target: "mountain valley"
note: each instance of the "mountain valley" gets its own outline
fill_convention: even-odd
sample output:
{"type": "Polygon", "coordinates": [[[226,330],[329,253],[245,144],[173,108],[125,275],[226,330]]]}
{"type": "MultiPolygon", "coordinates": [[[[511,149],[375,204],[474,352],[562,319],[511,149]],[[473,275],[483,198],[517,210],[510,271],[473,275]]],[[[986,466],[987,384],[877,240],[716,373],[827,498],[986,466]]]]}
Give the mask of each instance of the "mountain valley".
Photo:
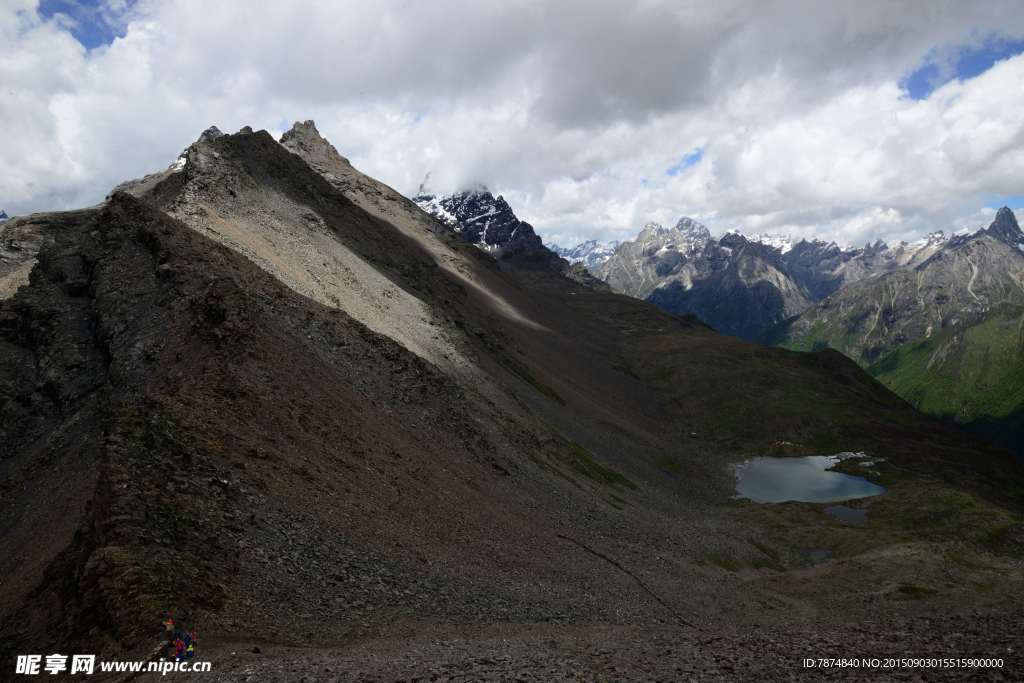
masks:
{"type": "Polygon", "coordinates": [[[750,340],[804,351],[831,348],[841,351],[918,408],[964,426],[1024,453],[1024,400],[1016,378],[1024,369],[1024,341],[1018,328],[1024,288],[1024,237],[1011,210],[1003,207],[987,229],[948,237],[938,230],[915,242],[890,246],[880,241],[854,250],[832,243],[729,232],[715,240],[705,226],[685,217],[673,229],[649,223],[634,240],[623,242],[589,269],[615,291],[646,300],[673,314],[696,316],[716,330],[750,340]]]}
{"type": "MultiPolygon", "coordinates": [[[[1019,321],[1013,277],[986,275],[983,266],[1010,257],[1006,219],[983,237],[888,250],[800,242],[785,250],[731,233],[715,241],[704,226],[686,218],[671,229],[651,224],[602,262],[589,249],[559,257],[502,200],[485,190],[410,199],[358,171],[306,120],[275,140],[267,131],[205,132],[167,169],[121,185],[97,208],[14,217],[0,224],[0,570],[0,657],[55,647],[146,659],[160,646],[160,615],[168,610],[197,626],[214,671],[193,680],[332,678],[620,678],[624,670],[659,679],[732,677],[789,680],[802,657],[834,654],[838,644],[859,655],[1005,657],[1012,677],[1024,619],[1024,471],[1009,453],[917,411],[843,354],[867,353],[874,363],[904,352],[916,368],[932,350],[903,347],[920,323],[877,311],[878,325],[835,336],[878,308],[882,291],[893,311],[927,293],[932,344],[951,342],[937,322],[970,298],[979,317],[971,339],[1001,339],[1019,321]],[[736,496],[736,466],[757,455],[800,456],[863,452],[840,467],[885,487],[885,494],[853,503],[868,514],[867,526],[846,525],[810,501],[763,505],[736,496]],[[800,352],[751,342],[766,327],[800,352]],[[844,293],[877,285],[854,308],[844,293]],[[939,273],[970,274],[962,292],[939,273]]],[[[936,670],[933,679],[958,680],[959,672],[936,670]]]]}

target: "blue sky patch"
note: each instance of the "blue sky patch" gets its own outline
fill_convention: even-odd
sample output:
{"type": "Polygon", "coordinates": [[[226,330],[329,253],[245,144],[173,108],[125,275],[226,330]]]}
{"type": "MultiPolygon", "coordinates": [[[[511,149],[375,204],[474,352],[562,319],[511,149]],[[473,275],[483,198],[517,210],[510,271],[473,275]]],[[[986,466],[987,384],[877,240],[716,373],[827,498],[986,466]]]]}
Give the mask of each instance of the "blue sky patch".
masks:
{"type": "Polygon", "coordinates": [[[1016,194],[1012,195],[991,195],[986,198],[985,206],[991,208],[999,208],[1006,206],[1015,209],[1024,208],[1024,194],[1016,194]]]}
{"type": "Polygon", "coordinates": [[[121,20],[125,13],[135,4],[136,0],[127,0],[123,3],[112,3],[108,0],[41,0],[38,10],[39,16],[44,20],[55,20],[87,49],[92,49],[112,43],[115,38],[123,36],[125,26],[121,20]]]}
{"type": "Polygon", "coordinates": [[[699,163],[703,156],[703,148],[698,148],[685,155],[675,164],[665,170],[665,175],[671,177],[675,177],[687,169],[699,163]]]}
{"type": "Polygon", "coordinates": [[[934,90],[955,79],[964,80],[975,77],[986,71],[997,62],[1024,52],[1024,40],[1013,40],[992,37],[981,44],[973,46],[961,46],[943,50],[932,50],[918,68],[901,80],[900,85],[913,100],[925,100],[934,90]]]}

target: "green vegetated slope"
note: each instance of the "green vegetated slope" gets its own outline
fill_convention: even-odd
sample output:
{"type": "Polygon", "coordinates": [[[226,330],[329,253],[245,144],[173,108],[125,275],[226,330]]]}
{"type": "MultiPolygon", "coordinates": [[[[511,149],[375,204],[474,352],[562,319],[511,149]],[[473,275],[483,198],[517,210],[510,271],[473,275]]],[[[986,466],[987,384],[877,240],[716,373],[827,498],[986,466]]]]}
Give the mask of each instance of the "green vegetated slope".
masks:
{"type": "Polygon", "coordinates": [[[905,344],[867,368],[871,374],[891,389],[923,411],[948,418],[1019,447],[1024,441],[1024,351],[1022,347],[1022,325],[1024,321],[1024,307],[1003,306],[973,325],[964,328],[944,330],[930,338],[905,344]]]}
{"type": "Polygon", "coordinates": [[[1011,210],[1002,208],[990,227],[973,235],[953,238],[930,259],[915,267],[856,282],[765,334],[763,342],[798,351],[815,351],[832,347],[854,360],[893,391],[923,411],[965,425],[1021,452],[1024,448],[1021,426],[1024,417],[1024,365],[1021,361],[1021,324],[1024,313],[1024,258],[1019,247],[1024,237],[1011,210]]]}

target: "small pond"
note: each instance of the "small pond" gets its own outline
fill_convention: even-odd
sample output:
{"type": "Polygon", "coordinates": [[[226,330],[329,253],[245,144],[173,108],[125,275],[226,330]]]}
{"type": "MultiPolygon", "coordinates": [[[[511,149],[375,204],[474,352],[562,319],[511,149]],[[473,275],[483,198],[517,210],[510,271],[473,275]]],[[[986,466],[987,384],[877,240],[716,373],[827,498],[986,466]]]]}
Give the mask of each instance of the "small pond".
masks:
{"type": "Polygon", "coordinates": [[[864,525],[867,521],[867,509],[859,509],[841,505],[829,506],[824,508],[824,512],[831,516],[838,521],[845,524],[854,525],[864,525]]]}
{"type": "Polygon", "coordinates": [[[760,503],[774,503],[791,501],[819,503],[836,502],[879,495],[886,489],[860,477],[829,470],[843,458],[833,455],[829,456],[784,457],[761,457],[752,459],[736,466],[736,496],[760,503]]]}

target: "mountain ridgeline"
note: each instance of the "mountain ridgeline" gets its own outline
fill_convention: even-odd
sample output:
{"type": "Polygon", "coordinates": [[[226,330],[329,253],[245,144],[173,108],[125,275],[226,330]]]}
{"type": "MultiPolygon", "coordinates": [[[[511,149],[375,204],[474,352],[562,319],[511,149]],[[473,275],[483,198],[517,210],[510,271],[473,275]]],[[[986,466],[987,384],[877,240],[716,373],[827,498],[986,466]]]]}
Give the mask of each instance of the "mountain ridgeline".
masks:
{"type": "Polygon", "coordinates": [[[902,244],[893,249],[879,242],[861,249],[843,249],[834,243],[802,240],[796,243],[784,238],[730,232],[715,240],[704,225],[685,217],[670,229],[654,223],[646,225],[635,240],[622,243],[592,271],[617,291],[649,301],[670,312],[696,316],[720,332],[759,341],[766,330],[798,314],[852,282],[916,263],[928,257],[943,239],[940,234],[914,244],[902,244]]]}
{"type": "Polygon", "coordinates": [[[595,240],[589,240],[570,248],[564,248],[554,244],[547,244],[548,248],[561,257],[573,264],[579,263],[591,271],[611,257],[620,243],[616,240],[609,243],[600,243],[595,240]]]}
{"type": "MultiPolygon", "coordinates": [[[[160,652],[164,615],[200,627],[200,647],[219,680],[348,677],[352,679],[622,677],[623,670],[661,679],[729,677],[738,673],[790,680],[794,661],[838,643],[883,657],[952,648],[976,656],[998,656],[1014,645],[1024,623],[1024,524],[1021,467],[1006,453],[916,410],[831,348],[804,354],[750,343],[584,279],[488,192],[415,202],[360,172],[305,120],[276,140],[267,131],[206,132],[166,169],[121,185],[96,208],[15,217],[0,224],[0,630],[2,666],[24,652],[92,652],[122,659],[147,659],[160,652]],[[763,505],[735,499],[735,466],[756,454],[806,455],[862,451],[875,459],[856,471],[887,486],[870,505],[871,532],[839,523],[816,504],[763,505]],[[807,559],[809,546],[834,554],[823,564],[807,559]]],[[[659,277],[697,288],[702,280],[777,282],[790,255],[733,235],[714,241],[693,221],[668,229],[653,226],[615,251],[646,259],[631,277],[653,295],[659,277]]],[[[868,260],[811,244],[834,263],[765,300],[782,308],[810,298],[811,281],[834,298],[843,292],[831,281],[868,260]]],[[[971,251],[971,264],[1008,242],[994,235],[971,251]]],[[[980,298],[988,283],[978,274],[967,289],[980,298]]],[[[760,300],[757,295],[735,298],[735,311],[760,300]]]]}
{"type": "Polygon", "coordinates": [[[766,341],[799,350],[834,348],[860,363],[874,376],[922,410],[961,423],[1024,452],[1024,236],[1012,211],[1004,206],[987,229],[945,241],[928,258],[884,274],[854,282],[765,334],[766,341]]]}
{"type": "Polygon", "coordinates": [[[602,254],[587,267],[614,290],[646,300],[671,313],[695,316],[720,332],[771,345],[805,351],[831,348],[841,351],[918,408],[969,427],[1024,453],[1024,237],[1011,210],[1004,206],[987,229],[948,237],[939,230],[918,241],[890,246],[880,241],[855,250],[818,240],[794,242],[784,238],[730,232],[715,240],[704,226],[686,217],[672,228],[648,223],[635,239],[605,250],[595,243],[580,244],[580,251],[602,254]]]}
{"type": "Polygon", "coordinates": [[[729,232],[716,240],[701,223],[685,217],[671,228],[649,222],[633,240],[604,244],[591,240],[570,248],[542,244],[531,226],[518,220],[505,200],[480,188],[442,197],[420,193],[415,202],[468,240],[499,259],[531,262],[540,267],[568,272],[565,263],[575,266],[575,278],[587,282],[583,269],[617,292],[645,300],[673,314],[694,316],[721,333],[796,350],[838,349],[921,410],[964,425],[1024,453],[1024,378],[1021,303],[1024,241],[1012,210],[1001,208],[990,227],[969,235],[947,236],[939,230],[918,241],[890,246],[880,241],[854,250],[829,242],[729,232]]]}
{"type": "Polygon", "coordinates": [[[509,263],[518,267],[530,267],[559,270],[565,267],[558,255],[546,248],[530,224],[518,219],[511,208],[501,195],[494,197],[485,186],[480,186],[456,194],[437,196],[420,193],[413,199],[420,207],[457,232],[467,241],[486,251],[491,252],[498,261],[509,263]]]}

